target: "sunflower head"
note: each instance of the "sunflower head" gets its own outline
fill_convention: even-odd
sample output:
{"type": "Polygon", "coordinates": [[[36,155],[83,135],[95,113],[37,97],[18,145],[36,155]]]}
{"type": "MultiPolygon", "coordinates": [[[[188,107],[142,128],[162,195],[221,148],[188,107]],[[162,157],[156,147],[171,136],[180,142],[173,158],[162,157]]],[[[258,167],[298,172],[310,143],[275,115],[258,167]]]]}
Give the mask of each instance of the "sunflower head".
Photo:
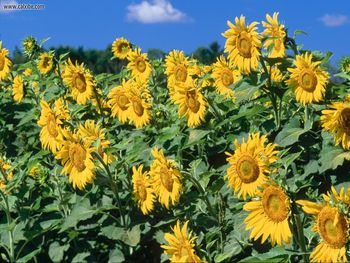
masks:
{"type": "Polygon", "coordinates": [[[272,245],[278,244],[282,246],[282,242],[289,243],[292,234],[289,225],[290,202],[288,196],[282,188],[272,183],[263,186],[263,190],[257,193],[259,200],[251,201],[244,205],[243,209],[250,212],[245,221],[248,229],[253,229],[249,238],[256,240],[262,237],[261,243],[263,243],[270,237],[272,245]]]}
{"type": "Polygon", "coordinates": [[[94,89],[96,84],[92,75],[89,70],[85,68],[83,63],[79,65],[77,62],[74,65],[70,59],[69,59],[65,66],[62,76],[64,82],[71,90],[72,97],[76,100],[78,104],[86,104],[88,100],[92,98],[94,89]]]}
{"type": "Polygon", "coordinates": [[[20,75],[16,75],[13,81],[13,85],[12,87],[13,93],[13,97],[14,101],[18,103],[21,102],[25,94],[24,83],[24,82],[21,76],[20,75]]]}
{"type": "Polygon", "coordinates": [[[277,161],[277,152],[275,149],[276,145],[271,143],[265,145],[267,139],[267,135],[261,135],[257,133],[250,135],[246,143],[244,139],[240,145],[237,140],[234,142],[236,150],[235,150],[234,154],[226,153],[229,157],[227,159],[230,165],[227,171],[227,175],[225,177],[228,181],[229,185],[237,194],[245,199],[249,196],[255,196],[258,190],[267,180],[267,176],[270,171],[270,165],[277,161]]]}
{"type": "Polygon", "coordinates": [[[263,21],[262,24],[265,29],[262,33],[262,35],[268,37],[265,41],[263,46],[269,51],[269,57],[273,58],[284,57],[285,57],[285,46],[284,44],[286,36],[286,33],[283,25],[278,22],[278,17],[279,13],[275,12],[272,17],[268,14],[266,14],[266,18],[267,22],[263,21]]]}
{"type": "Polygon", "coordinates": [[[53,59],[53,55],[49,53],[45,52],[39,55],[38,68],[41,73],[45,75],[49,73],[53,68],[53,63],[54,65],[53,59]]]}
{"type": "Polygon", "coordinates": [[[11,164],[4,158],[0,158],[0,189],[1,191],[5,191],[5,193],[7,193],[6,190],[7,183],[13,179],[13,168],[11,164]]]}
{"type": "Polygon", "coordinates": [[[342,72],[346,73],[350,73],[350,57],[348,56],[346,56],[342,58],[340,62],[340,68],[342,71],[342,72]]]}
{"type": "Polygon", "coordinates": [[[198,263],[205,262],[200,259],[196,254],[195,249],[194,251],[195,244],[194,242],[197,237],[192,235],[192,232],[188,233],[187,229],[189,221],[186,221],[182,227],[181,227],[179,219],[176,224],[172,229],[172,233],[165,233],[164,238],[168,244],[160,246],[164,249],[165,254],[169,255],[170,259],[170,262],[185,262],[198,263]]]}
{"type": "Polygon", "coordinates": [[[111,109],[111,116],[113,117],[117,117],[118,119],[121,123],[125,123],[128,119],[128,106],[130,102],[128,96],[127,97],[127,92],[130,88],[130,80],[128,81],[123,80],[121,84],[121,85],[115,87],[109,92],[108,96],[109,100],[108,101],[108,105],[111,109]]]}
{"type": "Polygon", "coordinates": [[[238,68],[241,72],[245,74],[249,74],[253,69],[253,71],[258,69],[261,44],[260,37],[257,31],[257,22],[254,22],[249,25],[246,25],[244,16],[239,17],[241,18],[235,17],[235,25],[228,21],[227,23],[230,29],[223,33],[223,37],[227,38],[225,45],[225,50],[228,54],[228,57],[233,66],[238,68]]]}
{"type": "Polygon", "coordinates": [[[320,64],[322,62],[312,62],[313,57],[311,53],[304,53],[306,54],[296,56],[295,64],[295,68],[288,68],[288,70],[291,74],[290,73],[290,78],[286,82],[294,91],[296,98],[296,100],[304,105],[312,103],[321,101],[325,92],[328,80],[329,74],[325,71],[321,69],[320,64]]]}
{"type": "Polygon", "coordinates": [[[154,192],[148,172],[143,172],[143,165],[138,166],[140,167],[135,167],[135,166],[132,168],[133,172],[132,178],[134,195],[139,207],[144,215],[148,214],[152,211],[154,207],[155,197],[154,192]]]}
{"type": "Polygon", "coordinates": [[[0,81],[5,80],[8,76],[10,72],[12,64],[12,63],[8,56],[9,56],[9,51],[5,48],[2,47],[2,41],[0,41],[0,81]]]}
{"type": "Polygon", "coordinates": [[[36,39],[31,36],[27,37],[22,41],[22,43],[23,49],[26,56],[31,57],[38,51],[39,51],[40,48],[36,39]]]}
{"type": "Polygon", "coordinates": [[[133,51],[128,52],[128,58],[129,62],[127,66],[127,68],[131,71],[133,79],[134,78],[139,78],[145,81],[147,81],[152,71],[152,67],[148,59],[148,55],[145,53],[142,54],[140,49],[138,48],[133,51]]]}
{"type": "Polygon", "coordinates": [[[156,148],[152,149],[152,154],[155,159],[152,163],[150,170],[150,174],[153,181],[153,185],[155,193],[159,200],[165,207],[169,209],[169,205],[170,201],[174,205],[179,201],[181,190],[182,192],[182,185],[180,180],[181,174],[177,167],[176,162],[172,160],[168,160],[165,156],[163,150],[159,150],[156,148]]]}
{"type": "Polygon", "coordinates": [[[131,50],[131,45],[129,41],[124,38],[118,38],[113,42],[112,47],[112,49],[113,55],[117,58],[121,59],[125,59],[128,55],[131,50]]]}
{"type": "Polygon", "coordinates": [[[335,139],[336,145],[341,145],[345,150],[350,149],[350,103],[344,102],[346,103],[340,102],[333,102],[328,109],[323,110],[322,113],[321,120],[323,129],[332,133],[333,133],[335,139]]]}

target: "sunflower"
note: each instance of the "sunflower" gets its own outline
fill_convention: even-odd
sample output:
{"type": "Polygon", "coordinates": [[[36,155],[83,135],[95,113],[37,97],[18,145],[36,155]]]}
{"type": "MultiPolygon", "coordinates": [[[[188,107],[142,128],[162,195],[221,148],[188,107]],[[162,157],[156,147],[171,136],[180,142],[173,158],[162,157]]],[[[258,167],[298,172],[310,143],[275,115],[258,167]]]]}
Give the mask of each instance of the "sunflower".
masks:
{"type": "Polygon", "coordinates": [[[164,249],[164,253],[170,256],[170,262],[189,263],[189,262],[194,263],[205,262],[200,259],[196,254],[194,249],[195,245],[194,241],[198,238],[192,234],[192,232],[188,233],[187,227],[189,222],[190,221],[186,221],[182,227],[181,226],[179,220],[178,220],[175,226],[171,228],[173,233],[165,233],[164,238],[168,244],[160,246],[164,249]]]}
{"type": "Polygon", "coordinates": [[[240,80],[241,76],[239,71],[234,69],[233,68],[223,55],[222,55],[216,60],[218,61],[214,64],[213,65],[213,71],[212,75],[215,80],[215,84],[216,90],[218,93],[223,95],[228,98],[232,98],[236,97],[234,91],[229,87],[233,84],[240,80]]]}
{"type": "Polygon", "coordinates": [[[132,72],[132,76],[135,78],[140,78],[143,80],[148,80],[149,77],[152,71],[152,67],[148,59],[147,53],[141,54],[141,51],[138,47],[137,49],[128,53],[128,58],[129,62],[127,66],[128,69],[132,72]]]}
{"type": "Polygon", "coordinates": [[[227,152],[225,153],[229,156],[227,160],[231,166],[227,170],[227,174],[225,177],[228,181],[230,187],[237,193],[239,198],[241,195],[245,200],[248,195],[252,197],[256,195],[257,189],[267,182],[267,175],[269,172],[269,166],[278,159],[276,155],[278,151],[274,150],[277,145],[270,143],[265,146],[267,139],[267,135],[260,135],[260,133],[254,133],[249,136],[246,143],[244,139],[240,145],[237,140],[233,141],[236,149],[233,155],[227,152]]]}
{"type": "Polygon", "coordinates": [[[2,41],[0,41],[0,81],[5,80],[10,72],[10,70],[12,63],[10,59],[8,58],[9,52],[7,49],[2,47],[2,41]]]}
{"type": "Polygon", "coordinates": [[[190,65],[190,61],[185,55],[183,51],[172,50],[166,57],[165,62],[166,72],[170,98],[173,100],[173,96],[176,92],[178,86],[180,85],[182,86],[190,80],[191,80],[191,76],[195,73],[193,68],[190,65]]]}
{"type": "Polygon", "coordinates": [[[23,75],[27,76],[27,77],[31,75],[32,75],[32,69],[30,68],[26,68],[23,73],[23,75]]]}
{"type": "Polygon", "coordinates": [[[350,73],[350,57],[348,56],[346,56],[342,58],[340,62],[340,65],[339,65],[342,72],[346,73],[350,73]]]}
{"type": "Polygon", "coordinates": [[[42,99],[40,103],[41,107],[41,114],[37,124],[41,127],[40,136],[40,140],[43,148],[49,150],[53,153],[56,153],[61,147],[62,142],[63,138],[61,132],[63,121],[68,119],[61,113],[62,109],[58,106],[61,102],[57,102],[56,106],[52,110],[49,105],[46,101],[42,99]]]}
{"type": "MultiPolygon", "coordinates": [[[[347,206],[346,212],[350,203],[346,203],[346,199],[343,199],[344,195],[340,194],[337,194],[334,188],[332,188],[332,192],[327,195],[323,195],[324,202],[321,204],[305,200],[298,200],[297,203],[302,206],[303,210],[307,213],[315,216],[315,223],[312,230],[320,235],[321,240],[310,256],[312,261],[319,262],[348,262],[346,255],[346,245],[348,238],[349,223],[346,217],[343,213],[340,208],[343,204],[347,206]]],[[[344,192],[343,188],[340,192],[344,192]]],[[[347,197],[347,202],[350,200],[347,197]]]]}
{"type": "Polygon", "coordinates": [[[203,122],[204,122],[205,114],[207,106],[207,102],[205,98],[201,92],[199,88],[197,88],[195,83],[192,79],[187,86],[187,84],[181,85],[183,86],[178,86],[177,91],[173,97],[174,102],[179,105],[178,115],[187,117],[187,126],[194,128],[198,126],[203,122]]]}
{"type": "Polygon", "coordinates": [[[110,141],[105,138],[105,130],[106,129],[102,128],[100,123],[96,123],[92,120],[86,120],[84,124],[85,125],[79,125],[78,130],[78,135],[85,140],[89,140],[92,144],[98,142],[97,148],[95,149],[98,153],[103,159],[105,163],[110,163],[113,161],[113,157],[109,154],[108,154],[104,151],[109,147],[110,143],[110,141]]]}
{"type": "Polygon", "coordinates": [[[36,39],[31,36],[28,37],[26,37],[22,42],[23,48],[25,55],[29,56],[30,57],[37,51],[41,48],[39,46],[36,39]]]}
{"type": "Polygon", "coordinates": [[[290,204],[289,199],[284,190],[280,187],[273,184],[265,185],[262,191],[257,192],[258,200],[250,201],[243,206],[243,209],[250,212],[250,213],[245,220],[247,230],[251,229],[250,238],[256,240],[262,237],[261,244],[263,244],[269,236],[273,246],[277,243],[280,247],[283,241],[288,244],[292,235],[289,225],[288,216],[290,212],[290,204]]]}
{"type": "Polygon", "coordinates": [[[147,88],[140,88],[136,82],[131,84],[129,89],[127,89],[126,94],[129,101],[127,105],[127,115],[130,120],[137,128],[141,128],[150,123],[151,117],[150,108],[151,110],[151,101],[150,103],[151,96],[147,88]]]}
{"type": "Polygon", "coordinates": [[[25,94],[24,87],[24,83],[22,77],[20,75],[16,75],[13,81],[13,87],[12,85],[13,91],[13,98],[15,102],[21,102],[25,94]]]}
{"type": "Polygon", "coordinates": [[[113,117],[117,117],[118,119],[121,123],[125,123],[128,119],[128,105],[130,101],[129,100],[127,96],[127,92],[130,88],[130,81],[127,81],[123,80],[121,85],[115,87],[109,92],[108,97],[109,98],[108,103],[109,107],[111,107],[111,116],[113,117]]]}
{"type": "Polygon", "coordinates": [[[211,86],[212,82],[210,78],[206,76],[206,74],[210,74],[211,70],[211,67],[209,66],[200,65],[196,59],[192,59],[190,62],[191,68],[191,74],[195,75],[197,77],[196,80],[196,81],[201,88],[211,86]]]}
{"type": "Polygon", "coordinates": [[[350,149],[350,103],[338,102],[333,102],[328,109],[322,110],[322,114],[321,119],[323,129],[330,132],[334,134],[336,145],[342,144],[340,145],[346,150],[350,149]]]}
{"type": "Polygon", "coordinates": [[[290,79],[286,81],[286,84],[290,86],[294,91],[296,96],[296,100],[304,105],[314,102],[320,102],[323,98],[328,80],[329,74],[325,71],[320,68],[321,62],[312,62],[313,57],[311,53],[306,53],[302,55],[297,55],[294,63],[297,68],[288,68],[288,70],[291,74],[290,79]]]}
{"type": "Polygon", "coordinates": [[[153,185],[155,192],[156,196],[158,196],[159,202],[169,209],[169,202],[171,201],[172,205],[175,205],[179,200],[182,189],[181,180],[180,182],[181,174],[177,167],[177,163],[173,160],[169,160],[165,158],[163,150],[159,150],[156,148],[152,149],[152,154],[155,159],[151,164],[150,173],[151,177],[153,181],[153,185]]]}
{"type": "Polygon", "coordinates": [[[144,215],[148,214],[153,210],[154,206],[155,198],[154,191],[152,187],[148,173],[149,172],[143,172],[143,165],[140,165],[138,168],[134,166],[132,169],[133,171],[132,179],[133,185],[133,191],[139,207],[144,215]]]}
{"type": "Polygon", "coordinates": [[[247,26],[245,23],[245,17],[241,16],[240,18],[236,17],[235,20],[236,25],[232,24],[229,20],[227,23],[230,28],[224,33],[222,35],[227,38],[225,45],[225,52],[229,53],[228,58],[232,62],[233,66],[238,68],[241,72],[245,74],[249,74],[253,70],[257,70],[259,64],[259,60],[261,44],[260,37],[257,31],[256,25],[260,23],[254,22],[247,26]]]}
{"type": "Polygon", "coordinates": [[[39,55],[38,68],[41,73],[45,75],[46,74],[47,74],[52,70],[53,66],[53,55],[49,53],[45,52],[39,55]]]}
{"type": "Polygon", "coordinates": [[[71,90],[72,96],[77,102],[79,104],[86,104],[89,99],[93,96],[93,90],[95,86],[95,82],[92,75],[89,70],[85,69],[83,63],[79,65],[76,61],[75,66],[69,59],[65,66],[64,73],[63,71],[62,77],[65,84],[68,85],[71,90]]]}
{"type": "Polygon", "coordinates": [[[279,13],[278,12],[274,12],[272,17],[268,14],[266,14],[266,18],[267,22],[263,21],[262,20],[262,24],[265,29],[262,33],[263,36],[267,36],[268,37],[265,41],[263,47],[264,45],[264,48],[268,49],[270,58],[274,58],[285,57],[286,54],[284,42],[285,42],[286,34],[285,30],[283,25],[278,23],[278,17],[279,13]]]}
{"type": "Polygon", "coordinates": [[[1,158],[0,159],[0,190],[6,192],[6,186],[8,182],[9,181],[13,179],[13,177],[12,166],[5,160],[1,158]]]}
{"type": "Polygon", "coordinates": [[[58,150],[56,154],[56,158],[61,160],[63,168],[61,173],[69,176],[69,180],[73,185],[74,188],[78,188],[82,191],[88,183],[92,183],[95,178],[95,173],[94,171],[95,167],[92,156],[92,152],[96,149],[91,145],[91,140],[84,140],[76,133],[72,134],[69,130],[62,129],[62,132],[64,139],[62,142],[62,147],[58,150]]]}
{"type": "Polygon", "coordinates": [[[131,45],[129,41],[124,38],[118,38],[113,42],[112,47],[112,49],[113,55],[117,58],[121,59],[125,59],[128,55],[131,50],[131,45]]]}

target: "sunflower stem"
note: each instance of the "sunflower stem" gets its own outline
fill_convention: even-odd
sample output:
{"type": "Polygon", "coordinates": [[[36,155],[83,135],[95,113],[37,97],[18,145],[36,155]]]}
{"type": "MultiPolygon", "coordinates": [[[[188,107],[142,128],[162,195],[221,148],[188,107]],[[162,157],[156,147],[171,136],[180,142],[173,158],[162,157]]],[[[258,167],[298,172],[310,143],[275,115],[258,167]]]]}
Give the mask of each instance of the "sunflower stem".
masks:
{"type": "Polygon", "coordinates": [[[213,111],[214,114],[213,114],[217,119],[220,123],[222,121],[222,117],[218,110],[215,106],[213,102],[209,99],[207,100],[210,107],[213,111]]]}
{"type": "Polygon", "coordinates": [[[13,233],[13,229],[11,226],[12,222],[12,218],[10,214],[10,210],[8,201],[7,196],[2,192],[4,191],[0,190],[0,193],[5,203],[5,212],[7,220],[8,228],[9,239],[10,251],[9,258],[10,256],[10,262],[15,262],[14,247],[13,233]]]}
{"type": "Polygon", "coordinates": [[[309,120],[309,110],[307,105],[305,105],[304,109],[305,117],[304,124],[308,122],[307,121],[309,120]]]}
{"type": "Polygon", "coordinates": [[[117,183],[115,182],[107,164],[105,163],[103,159],[98,153],[94,152],[91,154],[96,157],[102,165],[104,168],[110,180],[110,185],[111,189],[114,194],[115,195],[118,206],[118,207],[120,214],[121,222],[121,226],[125,228],[126,227],[123,209],[122,208],[120,199],[119,195],[119,191],[117,183]]]}
{"type": "Polygon", "coordinates": [[[303,253],[302,255],[303,259],[303,262],[308,263],[309,261],[307,254],[303,229],[303,227],[297,205],[296,204],[294,200],[292,205],[293,207],[292,218],[293,222],[296,226],[297,230],[297,237],[299,245],[303,253]]]}

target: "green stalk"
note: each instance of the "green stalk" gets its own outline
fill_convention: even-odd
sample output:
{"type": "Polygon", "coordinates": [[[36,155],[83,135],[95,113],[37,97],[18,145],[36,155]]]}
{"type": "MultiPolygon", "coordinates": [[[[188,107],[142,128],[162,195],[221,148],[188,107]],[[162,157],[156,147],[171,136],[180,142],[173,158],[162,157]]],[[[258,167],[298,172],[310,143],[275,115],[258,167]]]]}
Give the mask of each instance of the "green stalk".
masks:
{"type": "Polygon", "coordinates": [[[122,208],[120,199],[119,194],[118,186],[117,183],[115,183],[112,175],[107,164],[106,164],[102,158],[98,153],[94,152],[93,151],[93,156],[97,158],[104,168],[110,180],[111,186],[110,184],[111,189],[114,194],[115,195],[119,210],[121,219],[121,225],[122,227],[126,227],[124,215],[124,212],[122,208]]]}
{"type": "Polygon", "coordinates": [[[4,191],[0,190],[0,193],[4,200],[5,204],[5,211],[7,219],[8,226],[9,230],[8,231],[9,236],[10,252],[9,256],[10,258],[10,262],[15,262],[14,248],[13,231],[11,226],[12,222],[12,218],[11,218],[9,206],[7,196],[2,192],[4,191]]]}

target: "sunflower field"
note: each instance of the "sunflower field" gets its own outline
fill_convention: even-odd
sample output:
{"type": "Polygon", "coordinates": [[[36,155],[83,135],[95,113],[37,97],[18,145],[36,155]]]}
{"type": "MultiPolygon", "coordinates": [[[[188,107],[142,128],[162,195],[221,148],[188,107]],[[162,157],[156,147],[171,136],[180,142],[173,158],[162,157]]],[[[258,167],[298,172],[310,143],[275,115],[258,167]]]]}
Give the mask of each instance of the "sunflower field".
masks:
{"type": "Polygon", "coordinates": [[[58,55],[54,49],[45,50],[42,43],[29,36],[22,43],[27,60],[19,65],[12,62],[4,39],[0,44],[0,261],[12,262],[346,262],[350,259],[349,246],[350,210],[350,58],[344,58],[335,72],[329,69],[330,53],[306,50],[295,40],[302,30],[291,34],[274,13],[266,16],[266,21],[248,23],[243,15],[227,23],[227,31],[221,34],[225,39],[225,52],[212,65],[205,65],[175,48],[162,59],[152,60],[137,45],[122,37],[116,39],[112,46],[113,57],[121,66],[117,74],[95,74],[81,61],[71,59],[69,53],[58,55]]]}

